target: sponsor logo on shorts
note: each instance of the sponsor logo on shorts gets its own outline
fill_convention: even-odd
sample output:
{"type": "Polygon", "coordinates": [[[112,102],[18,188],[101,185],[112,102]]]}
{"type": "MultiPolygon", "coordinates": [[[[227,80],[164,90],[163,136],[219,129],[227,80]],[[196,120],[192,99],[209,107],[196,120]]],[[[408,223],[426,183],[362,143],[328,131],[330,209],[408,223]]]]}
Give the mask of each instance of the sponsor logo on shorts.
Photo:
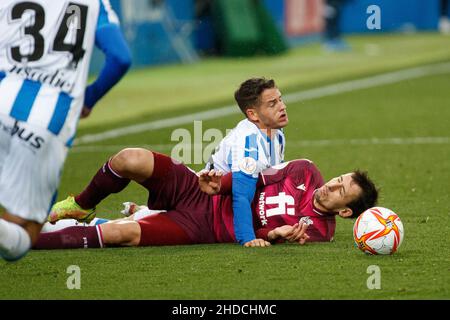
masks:
{"type": "Polygon", "coordinates": [[[17,122],[12,126],[8,126],[0,121],[0,130],[1,130],[9,134],[13,137],[15,137],[19,139],[25,143],[34,151],[39,150],[44,143],[45,143],[45,139],[32,131],[26,128],[21,127],[17,122]]]}

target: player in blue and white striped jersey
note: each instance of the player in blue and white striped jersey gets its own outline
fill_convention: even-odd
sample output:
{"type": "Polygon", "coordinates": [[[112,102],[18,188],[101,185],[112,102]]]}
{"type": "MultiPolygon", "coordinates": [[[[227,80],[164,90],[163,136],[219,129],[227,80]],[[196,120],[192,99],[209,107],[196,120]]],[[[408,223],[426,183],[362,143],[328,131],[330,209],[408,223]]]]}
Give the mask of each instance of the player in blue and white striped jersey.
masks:
{"type": "Polygon", "coordinates": [[[1,0],[0,6],[0,204],[6,211],[0,220],[0,255],[6,260],[16,260],[24,256],[37,237],[55,199],[61,171],[69,148],[75,135],[79,118],[88,116],[97,101],[123,77],[131,63],[130,51],[120,30],[118,19],[107,0],[79,0],[75,2],[67,0],[1,0]],[[106,58],[104,66],[95,82],[86,88],[89,66],[94,44],[104,52],[106,58]]]}
{"type": "Polygon", "coordinates": [[[258,242],[255,236],[253,229],[251,210],[251,202],[255,193],[258,174],[266,168],[279,164],[284,161],[285,138],[282,130],[288,123],[287,111],[279,90],[276,86],[274,80],[269,80],[262,78],[252,78],[242,83],[235,93],[235,99],[246,118],[239,123],[219,144],[206,167],[207,171],[213,168],[224,172],[232,172],[232,183],[234,226],[237,241],[241,244],[245,244],[254,241],[258,242]]]}

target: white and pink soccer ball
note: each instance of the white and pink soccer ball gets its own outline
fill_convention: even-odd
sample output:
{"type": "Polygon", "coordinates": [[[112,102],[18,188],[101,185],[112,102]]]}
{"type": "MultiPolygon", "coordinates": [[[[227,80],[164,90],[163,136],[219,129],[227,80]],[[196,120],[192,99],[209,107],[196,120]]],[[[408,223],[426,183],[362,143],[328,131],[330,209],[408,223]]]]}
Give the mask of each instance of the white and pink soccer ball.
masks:
{"type": "Polygon", "coordinates": [[[392,254],[397,251],[403,240],[404,236],[404,230],[403,225],[398,215],[391,210],[383,207],[375,207],[368,209],[359,216],[355,222],[353,229],[353,234],[355,243],[362,252],[375,255],[379,254],[383,255],[392,254]]]}

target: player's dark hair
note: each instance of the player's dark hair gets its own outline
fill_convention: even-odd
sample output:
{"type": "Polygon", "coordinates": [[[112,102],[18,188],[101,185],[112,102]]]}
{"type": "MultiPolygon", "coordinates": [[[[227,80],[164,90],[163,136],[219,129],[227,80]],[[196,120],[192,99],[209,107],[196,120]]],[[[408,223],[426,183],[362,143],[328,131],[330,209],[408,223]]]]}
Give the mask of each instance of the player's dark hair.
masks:
{"type": "Polygon", "coordinates": [[[242,112],[246,115],[246,110],[250,107],[255,105],[259,103],[258,99],[259,99],[262,92],[267,89],[275,88],[275,82],[273,79],[257,78],[252,78],[243,82],[240,86],[235,92],[234,96],[236,101],[242,112]]]}
{"type": "Polygon", "coordinates": [[[378,190],[375,185],[373,181],[369,178],[367,172],[357,170],[353,172],[352,177],[353,181],[362,189],[361,195],[356,199],[351,202],[347,205],[353,212],[350,218],[356,218],[362,213],[366,210],[376,205],[378,198],[378,190]]]}

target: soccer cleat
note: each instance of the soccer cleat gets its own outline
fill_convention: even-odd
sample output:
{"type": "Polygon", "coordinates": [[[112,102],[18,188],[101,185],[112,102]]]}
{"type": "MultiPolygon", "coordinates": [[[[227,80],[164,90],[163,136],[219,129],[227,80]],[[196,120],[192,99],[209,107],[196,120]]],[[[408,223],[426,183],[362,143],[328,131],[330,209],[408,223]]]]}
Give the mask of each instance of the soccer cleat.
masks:
{"type": "Polygon", "coordinates": [[[95,217],[95,208],[91,209],[82,209],[76,202],[74,196],[68,196],[67,199],[61,201],[54,204],[49,215],[47,220],[52,224],[59,220],[66,219],[74,219],[80,222],[90,223],[95,217]]]}

